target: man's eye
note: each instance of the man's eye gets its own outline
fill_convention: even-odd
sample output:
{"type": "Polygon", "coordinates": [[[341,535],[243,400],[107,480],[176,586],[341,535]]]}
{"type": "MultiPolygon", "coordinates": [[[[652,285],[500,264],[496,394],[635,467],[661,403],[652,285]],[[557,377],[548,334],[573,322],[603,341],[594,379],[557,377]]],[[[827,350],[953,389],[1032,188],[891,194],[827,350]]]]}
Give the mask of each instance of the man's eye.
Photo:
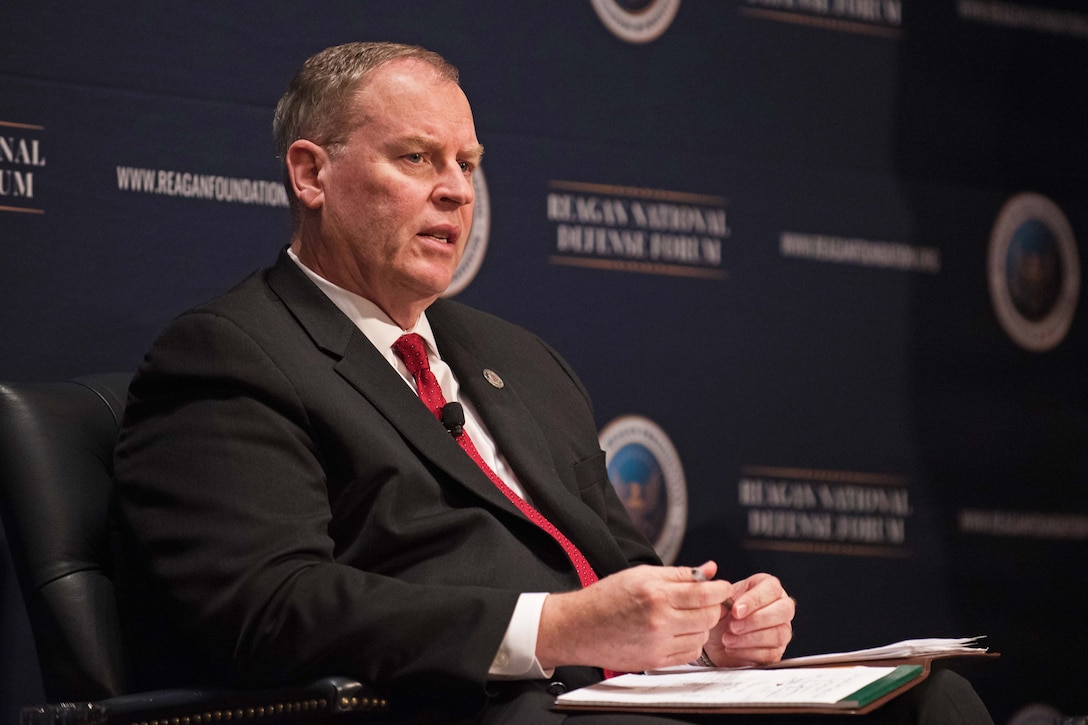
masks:
{"type": "Polygon", "coordinates": [[[421,163],[424,159],[423,154],[419,153],[408,154],[405,158],[411,163],[416,164],[421,163]]]}

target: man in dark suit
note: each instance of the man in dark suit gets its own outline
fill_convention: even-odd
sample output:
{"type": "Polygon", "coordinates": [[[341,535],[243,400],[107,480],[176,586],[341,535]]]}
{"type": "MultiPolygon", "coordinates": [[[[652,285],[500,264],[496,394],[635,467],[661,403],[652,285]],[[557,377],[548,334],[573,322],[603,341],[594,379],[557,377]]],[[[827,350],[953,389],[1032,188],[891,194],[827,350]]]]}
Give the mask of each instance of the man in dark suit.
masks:
{"type": "Polygon", "coordinates": [[[336,672],[356,676],[389,692],[401,718],[471,717],[508,722],[559,721],[549,690],[597,682],[604,670],[634,671],[708,658],[719,665],[776,661],[791,637],[794,604],[775,577],[759,573],[736,583],[716,579],[713,561],[696,568],[664,567],[631,523],[608,480],[587,393],[564,361],[541,340],[516,326],[439,297],[448,285],[467,239],[474,201],[471,176],[483,153],[455,68],[423,49],[389,44],[351,44],[327,50],[308,60],[277,107],[275,129],[292,207],[292,241],[271,269],[255,274],[223,297],[177,318],[152,346],[134,381],[114,465],[118,481],[119,587],[137,649],[172,654],[149,658],[144,684],[221,683],[262,686],[336,672]],[[465,422],[446,420],[447,400],[462,403],[465,422]]]}

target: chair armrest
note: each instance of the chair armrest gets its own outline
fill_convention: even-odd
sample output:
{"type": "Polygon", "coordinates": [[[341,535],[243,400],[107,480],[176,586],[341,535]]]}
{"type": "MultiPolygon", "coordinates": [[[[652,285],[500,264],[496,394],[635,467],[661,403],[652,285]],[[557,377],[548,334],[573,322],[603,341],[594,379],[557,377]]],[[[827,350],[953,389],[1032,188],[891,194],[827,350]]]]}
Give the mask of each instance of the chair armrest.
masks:
{"type": "Polygon", "coordinates": [[[22,708],[20,722],[24,725],[166,725],[172,723],[194,725],[228,720],[259,723],[300,722],[323,719],[335,715],[385,711],[389,702],[360,683],[345,677],[333,676],[320,679],[305,686],[261,691],[233,691],[172,689],[130,694],[93,702],[62,703],[22,708]]]}

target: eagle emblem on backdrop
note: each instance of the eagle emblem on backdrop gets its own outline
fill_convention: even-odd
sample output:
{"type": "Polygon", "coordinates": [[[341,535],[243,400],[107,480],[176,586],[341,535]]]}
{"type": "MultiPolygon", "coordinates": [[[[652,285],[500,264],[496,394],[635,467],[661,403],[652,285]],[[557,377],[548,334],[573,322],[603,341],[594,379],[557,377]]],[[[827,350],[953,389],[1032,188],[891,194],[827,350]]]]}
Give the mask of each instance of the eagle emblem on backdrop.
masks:
{"type": "Polygon", "coordinates": [[[629,415],[617,418],[602,428],[599,435],[602,449],[606,452],[606,463],[609,479],[635,525],[654,545],[656,551],[665,564],[674,563],[684,538],[687,516],[687,489],[680,458],[668,436],[656,423],[642,416],[629,415]]]}

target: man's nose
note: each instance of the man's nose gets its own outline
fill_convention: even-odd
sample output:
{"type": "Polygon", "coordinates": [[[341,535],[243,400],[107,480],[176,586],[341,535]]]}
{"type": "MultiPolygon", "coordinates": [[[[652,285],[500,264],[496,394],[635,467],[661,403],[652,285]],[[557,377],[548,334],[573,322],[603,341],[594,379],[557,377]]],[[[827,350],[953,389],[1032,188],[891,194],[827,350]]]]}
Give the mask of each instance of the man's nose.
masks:
{"type": "Polygon", "coordinates": [[[446,169],[441,175],[436,190],[439,200],[443,202],[460,206],[471,204],[474,200],[474,190],[470,175],[461,169],[460,164],[454,164],[446,169]]]}

